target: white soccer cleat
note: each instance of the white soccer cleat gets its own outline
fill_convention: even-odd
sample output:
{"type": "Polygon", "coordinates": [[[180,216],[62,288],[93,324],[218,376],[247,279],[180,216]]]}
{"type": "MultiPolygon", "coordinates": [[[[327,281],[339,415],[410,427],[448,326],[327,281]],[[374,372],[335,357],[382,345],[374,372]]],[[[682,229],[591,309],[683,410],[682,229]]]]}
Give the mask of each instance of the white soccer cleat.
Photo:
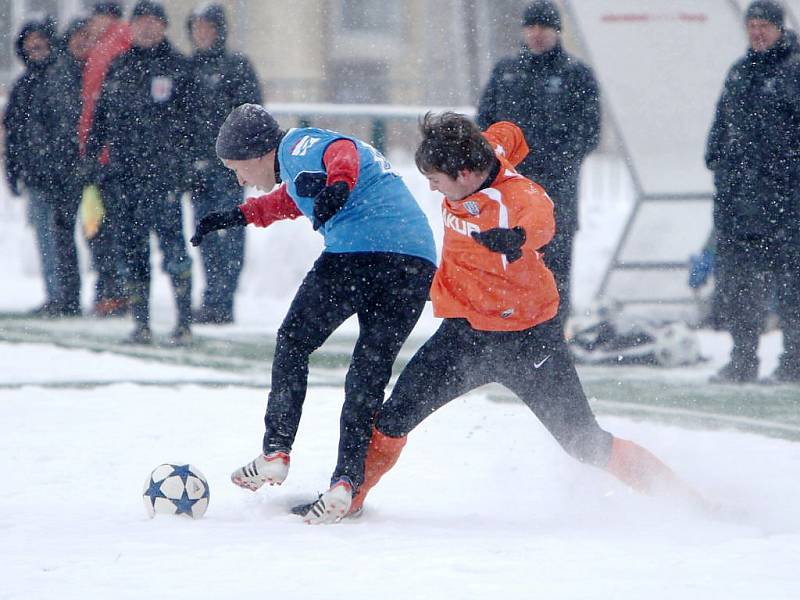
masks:
{"type": "Polygon", "coordinates": [[[266,455],[261,454],[248,464],[236,470],[231,476],[231,481],[237,486],[254,491],[258,490],[263,484],[280,485],[286,478],[289,470],[290,458],[286,452],[276,451],[266,455]]]}
{"type": "Polygon", "coordinates": [[[313,503],[308,511],[303,518],[305,523],[310,524],[328,524],[337,522],[346,516],[351,506],[353,493],[353,488],[348,478],[341,478],[332,485],[330,489],[321,495],[316,502],[313,503]]]}

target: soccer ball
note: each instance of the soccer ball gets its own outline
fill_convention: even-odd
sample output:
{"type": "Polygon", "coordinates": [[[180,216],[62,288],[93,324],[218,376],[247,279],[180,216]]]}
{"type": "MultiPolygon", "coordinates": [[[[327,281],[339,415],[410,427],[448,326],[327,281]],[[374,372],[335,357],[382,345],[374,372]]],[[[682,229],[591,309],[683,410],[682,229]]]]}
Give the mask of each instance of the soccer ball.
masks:
{"type": "Polygon", "coordinates": [[[199,519],[205,514],[209,500],[209,486],[205,477],[195,466],[188,464],[162,464],[154,469],[144,484],[143,497],[145,508],[150,518],[154,517],[156,513],[166,514],[185,515],[194,519],[199,519]]]}
{"type": "Polygon", "coordinates": [[[699,343],[695,334],[684,323],[670,323],[663,327],[656,329],[654,333],[655,341],[654,355],[658,364],[665,367],[673,367],[696,364],[702,360],[699,343]]]}

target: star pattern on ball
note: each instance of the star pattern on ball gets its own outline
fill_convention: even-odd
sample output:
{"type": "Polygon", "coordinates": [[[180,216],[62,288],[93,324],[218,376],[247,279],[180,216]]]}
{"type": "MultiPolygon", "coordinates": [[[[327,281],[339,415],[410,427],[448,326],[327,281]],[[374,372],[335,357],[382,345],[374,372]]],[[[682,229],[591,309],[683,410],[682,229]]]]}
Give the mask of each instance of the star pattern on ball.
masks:
{"type": "Polygon", "coordinates": [[[168,476],[179,476],[184,484],[186,483],[188,477],[193,475],[189,463],[184,465],[173,465],[173,472],[168,476]]]}
{"type": "Polygon", "coordinates": [[[157,498],[166,498],[165,494],[161,490],[161,481],[156,482],[151,477],[148,489],[144,493],[144,495],[150,498],[151,505],[155,506],[155,502],[157,498]]]}
{"type": "Polygon", "coordinates": [[[184,485],[184,488],[180,499],[173,500],[176,510],[175,515],[185,514],[191,517],[193,516],[192,507],[200,500],[209,497],[209,491],[206,485],[203,495],[197,499],[189,499],[186,488],[188,477],[195,476],[189,464],[184,465],[175,465],[172,472],[168,477],[179,476],[184,485]]]}
{"type": "Polygon", "coordinates": [[[191,499],[189,498],[185,488],[184,489],[180,499],[173,501],[176,509],[175,513],[176,515],[185,514],[189,516],[193,516],[192,507],[197,503],[198,499],[191,499]]]}

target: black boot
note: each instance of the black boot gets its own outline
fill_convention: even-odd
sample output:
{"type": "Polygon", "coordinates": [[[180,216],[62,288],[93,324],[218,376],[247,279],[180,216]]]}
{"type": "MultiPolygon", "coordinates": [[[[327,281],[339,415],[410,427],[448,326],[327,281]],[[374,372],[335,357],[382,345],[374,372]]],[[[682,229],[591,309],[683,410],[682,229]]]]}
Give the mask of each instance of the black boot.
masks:
{"type": "Polygon", "coordinates": [[[192,336],[190,325],[192,321],[191,306],[191,289],[192,285],[191,270],[187,269],[186,271],[172,276],[173,291],[177,310],[177,323],[175,328],[170,336],[170,343],[175,346],[185,346],[192,342],[192,336]]]}
{"type": "Polygon", "coordinates": [[[126,343],[148,345],[152,343],[152,334],[149,325],[149,281],[129,284],[129,295],[131,311],[134,323],[134,330],[126,341],[126,343]]]}
{"type": "Polygon", "coordinates": [[[709,379],[710,383],[743,383],[752,382],[757,379],[759,362],[755,352],[745,352],[738,350],[734,347],[730,362],[726,365],[716,374],[709,379]]]}

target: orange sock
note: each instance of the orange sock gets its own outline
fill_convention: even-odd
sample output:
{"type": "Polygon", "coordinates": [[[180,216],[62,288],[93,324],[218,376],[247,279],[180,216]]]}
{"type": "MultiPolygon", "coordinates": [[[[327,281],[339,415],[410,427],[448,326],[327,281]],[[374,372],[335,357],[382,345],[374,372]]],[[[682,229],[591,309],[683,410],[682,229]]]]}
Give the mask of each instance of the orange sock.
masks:
{"type": "Polygon", "coordinates": [[[367,494],[371,488],[375,486],[383,475],[394,466],[407,440],[407,436],[396,438],[386,436],[373,427],[373,431],[368,448],[365,463],[364,481],[354,495],[349,513],[352,514],[361,508],[367,494]]]}
{"type": "Polygon", "coordinates": [[[606,466],[606,470],[638,492],[653,495],[664,493],[684,497],[692,503],[706,507],[709,503],[693,489],[676,475],[667,465],[646,449],[630,441],[614,437],[610,457],[606,466]]]}

